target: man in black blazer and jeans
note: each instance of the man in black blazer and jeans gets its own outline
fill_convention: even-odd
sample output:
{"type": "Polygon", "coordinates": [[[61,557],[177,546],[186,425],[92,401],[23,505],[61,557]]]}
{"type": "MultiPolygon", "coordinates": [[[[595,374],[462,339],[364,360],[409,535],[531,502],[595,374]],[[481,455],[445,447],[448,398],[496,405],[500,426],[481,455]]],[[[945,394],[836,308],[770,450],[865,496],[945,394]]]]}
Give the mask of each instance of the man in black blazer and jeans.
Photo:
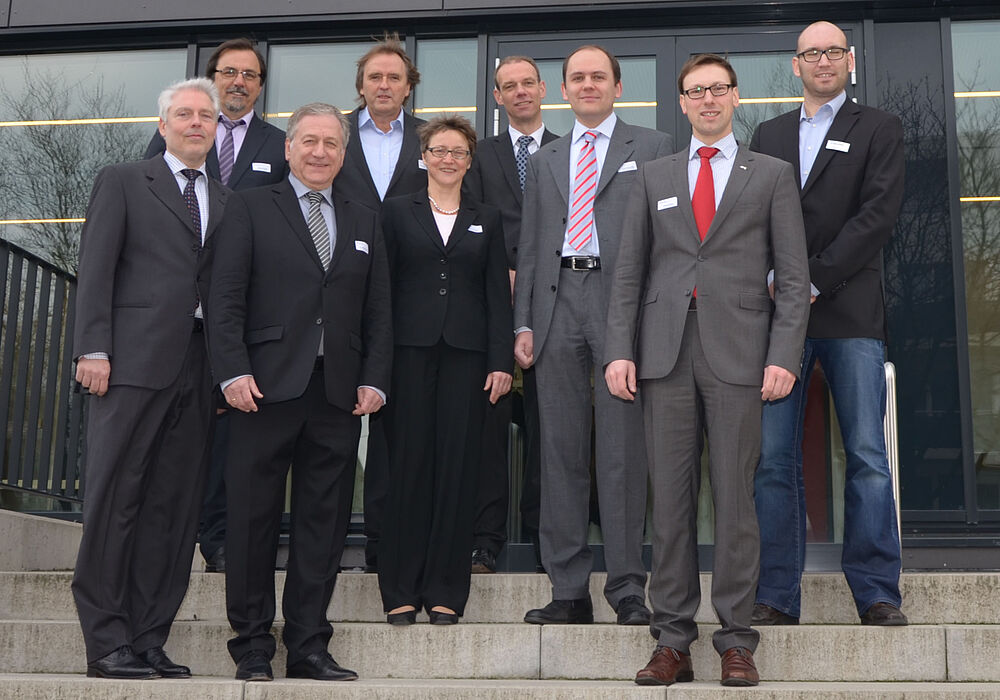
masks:
{"type": "Polygon", "coordinates": [[[833,24],[817,21],[800,34],[792,68],[803,84],[803,107],[758,125],[750,149],[792,162],[799,179],[813,297],[803,359],[802,379],[785,399],[766,403],[763,412],[762,454],[755,480],[755,497],[761,534],[760,577],[752,624],[798,624],[800,612],[800,585],[805,553],[806,519],[801,444],[806,392],[814,361],[819,360],[829,385],[840,424],[847,459],[844,505],[843,571],[851,589],[862,624],[895,626],[908,624],[899,606],[900,542],[883,428],[886,393],[884,375],[885,318],[881,252],[893,231],[902,200],[904,167],[902,125],[897,116],[852,102],[844,91],[855,64],[844,33],[833,24]]]}
{"type": "Polygon", "coordinates": [[[275,640],[270,631],[275,612],[273,567],[278,544],[287,473],[292,468],[291,540],[283,603],[287,676],[324,680],[354,680],[358,675],[336,663],[326,649],[333,632],[326,613],[335,585],[350,517],[361,417],[379,410],[385,401],[391,372],[392,334],[387,259],[377,213],[365,206],[332,194],[332,184],[343,163],[347,121],[334,106],[316,103],[299,107],[289,120],[286,153],[291,168],[287,181],[234,195],[220,231],[207,317],[213,373],[233,411],[227,468],[228,514],[226,583],[228,617],[237,636],[228,643],[238,680],[271,681],[275,640]]]}
{"type": "MultiPolygon", "coordinates": [[[[512,289],[514,280],[520,229],[524,182],[528,156],[558,137],[546,129],[542,121],[541,102],[547,91],[534,59],[526,56],[510,56],[501,60],[495,71],[494,99],[507,113],[510,127],[502,133],[479,141],[475,158],[464,183],[472,199],[497,207],[501,214],[512,289]]],[[[496,569],[496,558],[506,541],[508,497],[508,471],[507,442],[512,413],[512,398],[506,397],[487,407],[487,419],[484,427],[482,468],[480,474],[472,568],[473,573],[493,573],[496,569]]],[[[520,505],[524,530],[535,547],[536,561],[540,565],[538,546],[540,445],[538,438],[539,426],[534,368],[523,370],[525,433],[523,488],[520,505]]]]}
{"type": "MultiPolygon", "coordinates": [[[[222,42],[211,54],[206,67],[205,76],[214,82],[221,98],[216,136],[207,157],[206,166],[209,175],[233,190],[242,190],[280,182],[286,177],[287,163],[284,156],[285,132],[256,116],[254,108],[267,78],[266,60],[253,42],[245,37],[222,42]]],[[[199,539],[201,552],[206,562],[206,572],[221,572],[225,570],[226,498],[224,472],[229,430],[228,411],[217,414],[210,463],[206,480],[199,539]]],[[[149,158],[164,151],[164,140],[156,131],[151,140],[144,157],[149,158]]]]}

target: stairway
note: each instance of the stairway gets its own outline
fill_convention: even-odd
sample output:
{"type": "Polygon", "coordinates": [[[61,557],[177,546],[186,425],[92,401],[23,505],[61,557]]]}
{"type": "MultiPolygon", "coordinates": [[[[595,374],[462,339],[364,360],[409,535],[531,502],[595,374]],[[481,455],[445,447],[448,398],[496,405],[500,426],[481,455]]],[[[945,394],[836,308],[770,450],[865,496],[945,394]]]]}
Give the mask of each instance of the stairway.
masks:
{"type": "MultiPolygon", "coordinates": [[[[86,678],[84,648],[70,592],[70,572],[0,572],[0,697],[26,700],[64,698],[214,700],[365,698],[463,699],[468,698],[645,698],[696,699],[735,696],[754,700],[887,698],[912,699],[967,698],[1000,700],[1000,573],[906,573],[902,580],[904,607],[912,625],[904,628],[861,627],[842,575],[806,574],[801,626],[764,628],[756,657],[763,683],[755,689],[725,689],[718,684],[719,662],[710,642],[715,620],[709,602],[709,575],[702,576],[703,604],[697,617],[701,638],[692,649],[696,681],[664,688],[635,686],[631,680],[653,651],[654,643],[645,627],[618,627],[601,593],[605,576],[595,573],[591,585],[598,625],[534,627],[521,621],[525,611],[549,601],[548,579],[536,574],[475,575],[466,617],[455,627],[431,627],[422,616],[414,626],[399,628],[384,623],[375,575],[349,572],[341,574],[329,613],[335,628],[330,651],[340,663],[359,672],[360,682],[326,683],[278,678],[274,683],[245,684],[231,679],[235,668],[225,648],[231,635],[224,610],[224,576],[195,572],[166,648],[172,658],[193,668],[192,680],[121,682],[86,678]]],[[[280,677],[285,667],[281,643],[273,668],[280,677]]],[[[276,581],[280,601],[283,574],[276,581]]]]}

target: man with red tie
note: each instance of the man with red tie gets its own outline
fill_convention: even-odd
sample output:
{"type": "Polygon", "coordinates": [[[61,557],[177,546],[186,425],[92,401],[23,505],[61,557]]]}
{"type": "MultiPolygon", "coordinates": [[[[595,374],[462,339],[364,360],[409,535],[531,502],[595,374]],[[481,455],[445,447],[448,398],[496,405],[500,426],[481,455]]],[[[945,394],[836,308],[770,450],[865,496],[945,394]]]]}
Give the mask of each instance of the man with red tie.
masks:
{"type": "Polygon", "coordinates": [[[678,81],[681,108],[693,126],[690,148],[644,165],[627,208],[608,312],[605,376],[610,393],[627,401],[641,398],[653,501],[653,558],[649,595],[653,610],[651,631],[658,644],[650,662],[634,679],[640,685],[665,685],[694,679],[689,647],[699,634],[694,618],[700,599],[696,521],[704,435],[709,445],[709,471],[715,514],[715,547],[712,601],[722,627],[713,634],[713,645],[722,658],[722,685],[756,685],[759,679],[752,657],[760,635],[749,627],[758,572],[759,537],[753,498],[753,476],[760,450],[762,402],[786,396],[798,378],[809,305],[809,284],[802,216],[792,170],[787,163],[750,152],[732,136],[732,118],[739,99],[736,74],[724,58],[709,54],[691,57],[682,68],[678,81]],[[773,304],[768,292],[768,270],[775,270],[773,304]]]}

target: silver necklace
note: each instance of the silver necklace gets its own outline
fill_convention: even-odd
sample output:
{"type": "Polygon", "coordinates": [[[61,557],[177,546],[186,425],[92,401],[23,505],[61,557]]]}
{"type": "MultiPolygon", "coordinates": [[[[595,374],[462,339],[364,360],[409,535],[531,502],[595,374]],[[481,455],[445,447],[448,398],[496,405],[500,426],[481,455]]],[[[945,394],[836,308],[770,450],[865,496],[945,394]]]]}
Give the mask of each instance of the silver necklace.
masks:
{"type": "Polygon", "coordinates": [[[428,194],[428,198],[431,203],[433,208],[440,213],[446,215],[454,215],[458,213],[460,206],[452,210],[448,210],[444,209],[437,204],[433,197],[428,194]]]}

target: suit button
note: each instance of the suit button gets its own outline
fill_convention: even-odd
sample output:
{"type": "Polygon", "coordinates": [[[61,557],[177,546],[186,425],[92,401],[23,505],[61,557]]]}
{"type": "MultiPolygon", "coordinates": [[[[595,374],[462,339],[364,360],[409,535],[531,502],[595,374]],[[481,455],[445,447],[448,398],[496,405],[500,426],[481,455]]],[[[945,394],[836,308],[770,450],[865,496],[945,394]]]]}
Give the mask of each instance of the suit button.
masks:
{"type": "Polygon", "coordinates": [[[557,288],[555,285],[552,285],[550,288],[552,292],[555,292],[557,288]]]}
{"type": "Polygon", "coordinates": [[[318,318],[315,320],[315,324],[318,325],[322,325],[323,321],[322,318],[318,318]]]}
{"type": "Polygon", "coordinates": [[[556,250],[555,253],[556,255],[561,257],[562,253],[562,251],[560,250],[556,250]]]}
{"type": "Polygon", "coordinates": [[[447,259],[445,258],[440,258],[440,262],[441,264],[445,264],[447,263],[447,259]]]}
{"type": "Polygon", "coordinates": [[[697,258],[697,261],[700,262],[704,262],[705,260],[706,259],[702,256],[700,254],[697,258]]]}
{"type": "Polygon", "coordinates": [[[447,294],[447,289],[443,288],[442,288],[440,289],[439,290],[439,295],[443,296],[447,294]]]}
{"type": "Polygon", "coordinates": [[[513,246],[512,248],[512,252],[516,254],[518,249],[517,250],[517,246],[513,246]]]}
{"type": "Polygon", "coordinates": [[[440,272],[439,278],[443,280],[447,279],[448,276],[446,272],[442,272],[441,274],[440,272]]]}

